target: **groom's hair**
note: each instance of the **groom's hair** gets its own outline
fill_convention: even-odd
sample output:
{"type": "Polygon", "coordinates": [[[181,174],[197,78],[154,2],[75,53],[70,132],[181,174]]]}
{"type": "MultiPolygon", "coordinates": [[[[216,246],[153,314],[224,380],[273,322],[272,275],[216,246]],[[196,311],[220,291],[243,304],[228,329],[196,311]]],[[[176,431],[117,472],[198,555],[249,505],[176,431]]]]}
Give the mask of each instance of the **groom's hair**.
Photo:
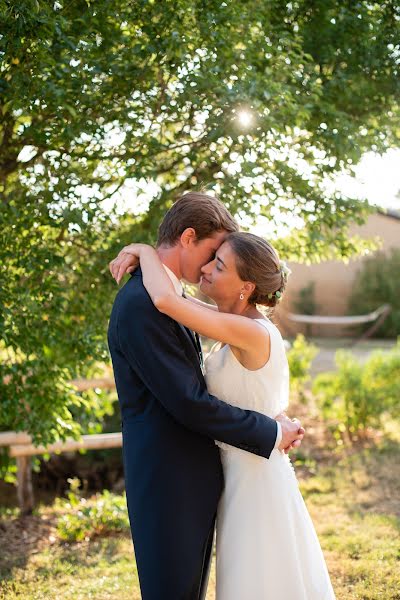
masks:
{"type": "Polygon", "coordinates": [[[195,228],[197,241],[207,238],[217,232],[224,231],[231,233],[235,232],[239,230],[238,224],[223,203],[215,196],[199,192],[188,192],[178,198],[166,214],[159,227],[157,246],[174,246],[186,228],[195,228]]]}

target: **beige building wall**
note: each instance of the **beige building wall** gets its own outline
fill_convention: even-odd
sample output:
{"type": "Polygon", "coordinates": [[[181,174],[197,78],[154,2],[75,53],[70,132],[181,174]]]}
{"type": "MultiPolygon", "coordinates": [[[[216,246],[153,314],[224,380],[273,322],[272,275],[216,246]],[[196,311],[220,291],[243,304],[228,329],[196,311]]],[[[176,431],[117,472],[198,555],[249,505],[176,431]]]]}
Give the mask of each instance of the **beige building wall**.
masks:
{"type": "MultiPolygon", "coordinates": [[[[339,261],[326,261],[313,265],[307,265],[296,263],[289,263],[292,273],[288,281],[288,285],[282,301],[275,313],[275,318],[284,334],[289,335],[305,331],[305,325],[289,322],[285,316],[285,311],[297,312],[295,305],[300,291],[311,282],[315,282],[315,301],[318,308],[317,313],[323,315],[342,315],[346,314],[351,291],[358,272],[362,267],[365,257],[350,260],[347,264],[339,261]]],[[[400,214],[387,214],[377,213],[371,215],[363,226],[353,226],[350,232],[366,239],[379,237],[382,245],[382,251],[387,252],[393,248],[400,248],[400,214]]],[[[337,336],[349,334],[349,330],[345,330],[332,325],[326,326],[312,326],[311,335],[322,336],[337,336]]]]}

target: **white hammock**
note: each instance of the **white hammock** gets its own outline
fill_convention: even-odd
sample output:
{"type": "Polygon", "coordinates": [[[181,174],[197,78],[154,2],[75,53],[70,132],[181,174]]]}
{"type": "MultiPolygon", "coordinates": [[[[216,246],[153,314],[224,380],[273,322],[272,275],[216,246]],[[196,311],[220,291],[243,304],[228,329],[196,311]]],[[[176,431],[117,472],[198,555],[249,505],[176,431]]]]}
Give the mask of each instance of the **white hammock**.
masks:
{"type": "Polygon", "coordinates": [[[333,316],[311,315],[293,314],[295,313],[287,313],[287,317],[292,321],[308,324],[333,325],[348,325],[348,326],[371,322],[375,321],[380,317],[384,315],[386,316],[391,310],[391,306],[388,304],[384,304],[369,314],[356,316],[333,316]]]}

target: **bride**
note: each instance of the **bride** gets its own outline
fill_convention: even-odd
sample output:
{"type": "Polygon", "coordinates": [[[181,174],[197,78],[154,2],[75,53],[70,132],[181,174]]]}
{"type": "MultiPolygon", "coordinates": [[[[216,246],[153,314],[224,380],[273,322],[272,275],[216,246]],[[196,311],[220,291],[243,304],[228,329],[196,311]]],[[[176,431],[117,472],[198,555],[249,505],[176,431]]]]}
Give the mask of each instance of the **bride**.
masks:
{"type": "MultiPolygon", "coordinates": [[[[209,392],[224,401],[242,408],[252,409],[272,417],[288,408],[289,372],[282,338],[276,326],[259,310],[258,306],[274,307],[282,295],[286,280],[287,270],[270,244],[252,233],[231,233],[218,250],[213,260],[202,268],[200,290],[215,301],[215,307],[195,299],[179,296],[155,250],[144,244],[130,244],[123,251],[132,255],[130,271],[140,262],[144,285],[157,309],[194,331],[217,341],[205,361],[205,375],[209,392]]],[[[217,600],[331,600],[335,598],[322,552],[314,527],[300,492],[293,468],[287,455],[277,449],[273,450],[269,460],[217,441],[220,450],[225,482],[225,488],[219,504],[217,518],[217,559],[216,566],[217,600]]],[[[118,282],[127,268],[126,259],[122,270],[112,271],[118,282]]]]}

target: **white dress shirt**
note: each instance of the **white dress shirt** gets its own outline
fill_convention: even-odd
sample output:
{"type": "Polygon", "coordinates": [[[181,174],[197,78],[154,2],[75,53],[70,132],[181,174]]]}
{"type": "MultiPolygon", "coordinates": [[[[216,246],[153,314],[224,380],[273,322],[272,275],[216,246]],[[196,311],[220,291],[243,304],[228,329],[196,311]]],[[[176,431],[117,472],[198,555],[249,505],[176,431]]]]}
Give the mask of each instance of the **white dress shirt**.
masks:
{"type": "Polygon", "coordinates": [[[181,282],[175,274],[169,267],[164,264],[163,263],[164,269],[165,269],[173,284],[176,292],[178,296],[179,295],[182,296],[183,292],[183,287],[181,282]]]}
{"type": "MultiPolygon", "coordinates": [[[[173,284],[177,295],[182,296],[183,292],[183,287],[181,282],[172,270],[164,264],[163,265],[173,284]]],[[[281,443],[282,437],[282,429],[281,424],[277,421],[277,435],[275,444],[274,448],[278,448],[279,444],[281,443]]]]}

